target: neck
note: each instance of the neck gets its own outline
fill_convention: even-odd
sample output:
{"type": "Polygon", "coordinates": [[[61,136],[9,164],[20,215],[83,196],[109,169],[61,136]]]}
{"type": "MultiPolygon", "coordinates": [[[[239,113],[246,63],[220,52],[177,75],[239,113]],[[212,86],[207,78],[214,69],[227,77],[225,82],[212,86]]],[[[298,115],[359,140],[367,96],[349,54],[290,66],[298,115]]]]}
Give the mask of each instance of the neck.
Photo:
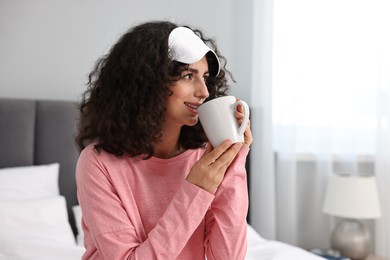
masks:
{"type": "Polygon", "coordinates": [[[154,156],[158,158],[169,159],[167,158],[172,158],[182,153],[184,150],[180,145],[178,142],[176,145],[166,145],[163,143],[159,143],[155,145],[154,150],[154,156]]]}
{"type": "Polygon", "coordinates": [[[154,152],[153,156],[160,158],[165,158],[165,159],[174,157],[182,153],[184,150],[181,146],[179,142],[180,130],[180,128],[176,129],[163,129],[162,134],[161,142],[157,143],[154,144],[154,152]]]}

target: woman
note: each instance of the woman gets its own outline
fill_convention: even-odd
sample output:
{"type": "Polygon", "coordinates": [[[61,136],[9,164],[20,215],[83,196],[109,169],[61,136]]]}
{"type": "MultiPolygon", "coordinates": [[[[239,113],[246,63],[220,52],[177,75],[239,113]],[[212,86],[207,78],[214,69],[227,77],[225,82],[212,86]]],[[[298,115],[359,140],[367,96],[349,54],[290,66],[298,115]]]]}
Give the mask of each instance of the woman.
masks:
{"type": "MultiPolygon", "coordinates": [[[[213,41],[204,38],[200,31],[163,21],[156,21],[137,25],[124,34],[105,57],[99,60],[89,77],[88,88],[83,96],[78,134],[76,140],[81,151],[76,170],[78,196],[83,215],[84,242],[86,249],[83,259],[206,259],[244,259],[246,251],[246,219],[248,203],[246,176],[244,165],[252,139],[249,123],[246,130],[244,143],[233,143],[227,140],[215,149],[210,145],[198,120],[197,107],[209,99],[224,95],[228,92],[225,66],[221,68],[220,60],[225,60],[219,54],[213,41]]],[[[243,119],[242,107],[237,107],[236,116],[239,124],[243,119]]]]}

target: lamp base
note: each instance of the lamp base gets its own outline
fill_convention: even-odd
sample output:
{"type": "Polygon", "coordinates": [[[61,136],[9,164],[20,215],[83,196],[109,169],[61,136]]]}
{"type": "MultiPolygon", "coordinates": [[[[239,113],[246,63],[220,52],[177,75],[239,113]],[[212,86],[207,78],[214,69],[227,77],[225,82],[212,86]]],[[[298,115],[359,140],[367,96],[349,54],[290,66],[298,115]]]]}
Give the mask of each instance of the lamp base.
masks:
{"type": "Polygon", "coordinates": [[[344,219],[338,223],[332,233],[331,240],[331,247],[339,251],[343,256],[347,256],[353,260],[364,260],[369,255],[370,249],[370,240],[371,240],[369,231],[365,225],[361,222],[357,220],[349,219],[344,219]]]}

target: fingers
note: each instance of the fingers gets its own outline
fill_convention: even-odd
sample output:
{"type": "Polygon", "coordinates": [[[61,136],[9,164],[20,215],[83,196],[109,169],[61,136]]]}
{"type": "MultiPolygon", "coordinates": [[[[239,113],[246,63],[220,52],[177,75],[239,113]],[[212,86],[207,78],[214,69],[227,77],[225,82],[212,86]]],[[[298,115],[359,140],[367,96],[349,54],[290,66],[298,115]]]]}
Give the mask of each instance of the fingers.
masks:
{"type": "Polygon", "coordinates": [[[245,112],[244,111],[244,107],[240,104],[238,105],[237,106],[237,111],[241,113],[245,112]]]}
{"type": "MultiPolygon", "coordinates": [[[[252,133],[250,127],[250,120],[249,120],[244,133],[244,144],[248,146],[249,147],[253,140],[252,139],[252,133]]],[[[237,110],[235,114],[235,115],[237,119],[238,124],[241,125],[243,121],[244,117],[244,109],[240,104],[238,107],[237,105],[237,110]]]]}
{"type": "Polygon", "coordinates": [[[213,193],[221,183],[225,175],[227,168],[231,164],[235,157],[242,147],[242,143],[238,143],[232,144],[232,141],[226,140],[220,145],[214,149],[210,151],[212,149],[211,145],[208,145],[204,154],[194,165],[188,175],[186,179],[190,182],[196,185],[209,192],[213,193]]]}
{"type": "Polygon", "coordinates": [[[228,166],[233,160],[242,147],[242,143],[238,143],[232,144],[232,140],[225,140],[222,144],[210,152],[206,151],[203,157],[207,165],[216,165],[216,167],[221,167],[219,166],[227,165],[228,166]]]}
{"type": "MultiPolygon", "coordinates": [[[[214,163],[222,154],[226,152],[227,149],[232,145],[232,141],[230,140],[225,140],[223,143],[211,151],[208,152],[207,149],[204,155],[204,158],[208,164],[209,165],[214,163]]],[[[207,148],[211,147],[211,145],[210,143],[207,147],[207,148]]]]}
{"type": "Polygon", "coordinates": [[[239,125],[241,125],[242,122],[244,118],[244,108],[243,106],[239,104],[240,105],[237,105],[235,113],[235,118],[236,116],[239,125]]]}
{"type": "MultiPolygon", "coordinates": [[[[252,132],[251,133],[250,123],[250,119],[244,133],[244,146],[245,144],[248,148],[250,146],[253,141],[252,132]]],[[[243,106],[239,104],[236,109],[235,114],[235,116],[237,119],[238,124],[241,125],[243,121],[244,117],[244,108],[243,106]]],[[[235,100],[239,101],[240,99],[238,98],[235,100]]]]}
{"type": "Polygon", "coordinates": [[[209,141],[206,146],[205,152],[204,152],[203,156],[204,156],[210,153],[213,149],[213,147],[211,143],[209,141]]]}
{"type": "Polygon", "coordinates": [[[250,121],[249,121],[245,131],[244,134],[244,145],[246,145],[247,147],[251,147],[250,146],[253,141],[252,133],[251,130],[250,125],[250,121]]]}
{"type": "MultiPolygon", "coordinates": [[[[250,127],[250,120],[249,120],[244,133],[244,144],[248,146],[249,147],[253,141],[252,134],[250,127]]],[[[244,109],[242,105],[238,105],[236,110],[235,115],[237,119],[238,124],[241,125],[243,121],[244,117],[244,109]]]]}
{"type": "Polygon", "coordinates": [[[222,154],[215,160],[212,166],[213,167],[226,169],[232,162],[240,150],[242,146],[242,143],[238,142],[232,145],[222,154]]]}
{"type": "Polygon", "coordinates": [[[232,144],[231,140],[225,140],[220,146],[216,148],[213,152],[215,151],[215,153],[211,154],[211,160],[212,160],[211,164],[215,167],[221,167],[225,166],[228,167],[242,147],[242,143],[237,142],[239,143],[232,144]]]}

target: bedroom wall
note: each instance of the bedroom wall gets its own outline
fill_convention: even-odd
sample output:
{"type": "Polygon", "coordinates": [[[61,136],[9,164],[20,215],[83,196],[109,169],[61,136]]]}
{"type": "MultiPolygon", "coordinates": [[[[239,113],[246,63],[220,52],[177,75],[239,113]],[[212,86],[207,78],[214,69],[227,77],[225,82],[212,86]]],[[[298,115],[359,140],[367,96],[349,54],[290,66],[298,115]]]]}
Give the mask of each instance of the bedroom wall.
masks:
{"type": "Polygon", "coordinates": [[[151,19],[170,19],[174,21],[191,24],[204,30],[208,36],[215,37],[222,52],[229,59],[228,68],[233,71],[237,82],[233,90],[234,94],[245,100],[249,100],[250,68],[251,49],[247,47],[251,40],[251,12],[252,0],[237,1],[233,0],[218,0],[210,1],[204,0],[188,3],[178,0],[161,1],[157,0],[146,0],[142,1],[128,0],[78,0],[1,0],[0,5],[0,97],[35,98],[69,100],[77,100],[84,87],[86,76],[97,58],[104,54],[122,33],[132,24],[151,19]]]}
{"type": "MultiPolygon", "coordinates": [[[[325,194],[326,185],[317,182],[318,177],[316,174],[318,166],[313,158],[307,157],[308,158],[302,157],[297,162],[296,168],[297,180],[296,193],[297,211],[296,221],[298,222],[296,226],[299,232],[296,233],[297,245],[306,249],[319,248],[330,248],[330,243],[331,231],[333,230],[334,226],[341,218],[333,217],[322,212],[323,202],[323,196],[314,196],[314,194],[325,194]],[[313,196],[308,196],[308,194],[313,194],[313,196]]],[[[367,158],[365,159],[361,159],[357,165],[358,174],[362,176],[369,176],[375,173],[374,158],[367,158]]],[[[368,220],[359,220],[365,223],[369,229],[374,242],[371,245],[371,250],[374,251],[375,241],[375,231],[374,220],[370,219],[368,220]]],[[[337,172],[343,172],[343,164],[339,162],[334,162],[333,168],[337,172]]],[[[284,191],[277,191],[278,195],[284,191]]]]}

